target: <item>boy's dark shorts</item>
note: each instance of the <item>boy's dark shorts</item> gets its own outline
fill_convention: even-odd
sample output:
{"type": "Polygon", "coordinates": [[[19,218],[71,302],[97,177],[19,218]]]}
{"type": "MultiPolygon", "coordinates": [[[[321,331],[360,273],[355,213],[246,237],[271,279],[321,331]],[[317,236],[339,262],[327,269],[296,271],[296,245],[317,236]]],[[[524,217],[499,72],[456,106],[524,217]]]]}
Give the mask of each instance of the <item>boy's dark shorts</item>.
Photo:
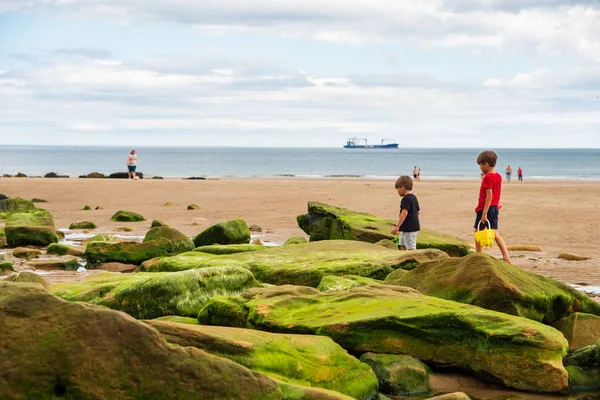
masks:
{"type": "MultiPolygon", "coordinates": [[[[498,228],[499,210],[497,206],[490,206],[487,215],[487,220],[489,221],[491,229],[497,230],[498,228]]],[[[477,230],[480,221],[482,216],[483,210],[477,212],[474,228],[477,230]]],[[[480,229],[484,229],[487,227],[487,223],[481,225],[480,229]]]]}

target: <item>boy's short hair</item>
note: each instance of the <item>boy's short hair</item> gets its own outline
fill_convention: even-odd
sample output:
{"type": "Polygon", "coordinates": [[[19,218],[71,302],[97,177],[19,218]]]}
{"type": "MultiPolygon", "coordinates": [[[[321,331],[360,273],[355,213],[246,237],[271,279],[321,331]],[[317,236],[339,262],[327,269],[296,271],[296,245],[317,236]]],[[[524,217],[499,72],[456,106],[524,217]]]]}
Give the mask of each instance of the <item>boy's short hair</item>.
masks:
{"type": "Polygon", "coordinates": [[[397,189],[401,187],[402,187],[407,190],[412,190],[413,188],[413,181],[411,177],[409,176],[400,176],[397,180],[395,184],[395,188],[397,189]]]}
{"type": "Polygon", "coordinates": [[[486,163],[491,167],[495,167],[496,165],[498,156],[495,152],[490,150],[487,150],[480,153],[477,158],[477,163],[478,165],[482,165],[486,163]]]}

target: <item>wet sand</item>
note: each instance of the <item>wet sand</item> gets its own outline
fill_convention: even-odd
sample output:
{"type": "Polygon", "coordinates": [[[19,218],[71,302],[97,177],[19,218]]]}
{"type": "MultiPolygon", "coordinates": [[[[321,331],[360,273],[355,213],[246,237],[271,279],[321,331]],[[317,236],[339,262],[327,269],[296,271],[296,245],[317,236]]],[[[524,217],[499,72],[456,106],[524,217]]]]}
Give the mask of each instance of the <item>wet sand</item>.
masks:
{"type": "MultiPolygon", "coordinates": [[[[160,219],[191,236],[213,224],[230,218],[243,218],[250,224],[260,225],[264,231],[257,236],[266,242],[279,243],[294,235],[306,235],[297,227],[296,216],[306,212],[308,201],[319,201],[393,219],[397,218],[400,199],[395,190],[393,181],[348,178],[332,179],[307,179],[285,178],[259,179],[183,180],[177,179],[155,180],[60,179],[0,178],[0,192],[10,197],[41,198],[49,202],[37,204],[53,213],[57,228],[67,228],[71,222],[89,220],[99,225],[95,232],[109,232],[130,235],[144,235],[153,219],[160,219]],[[135,211],[143,215],[149,222],[119,223],[110,221],[111,214],[120,209],[135,211]],[[83,205],[100,206],[102,210],[82,211],[83,205]],[[190,203],[199,204],[200,210],[185,210],[190,203]],[[120,227],[130,227],[132,232],[118,232],[120,227]]],[[[538,244],[544,252],[512,252],[513,262],[524,269],[570,283],[600,286],[600,271],[597,260],[600,256],[600,182],[579,182],[538,181],[521,183],[514,182],[503,185],[500,231],[509,245],[538,244]],[[557,254],[565,251],[593,257],[590,261],[572,262],[557,260],[557,254]]],[[[471,241],[479,181],[425,181],[415,184],[415,193],[420,201],[422,226],[450,234],[471,241]]],[[[492,250],[490,254],[499,255],[498,251],[492,250]]]]}

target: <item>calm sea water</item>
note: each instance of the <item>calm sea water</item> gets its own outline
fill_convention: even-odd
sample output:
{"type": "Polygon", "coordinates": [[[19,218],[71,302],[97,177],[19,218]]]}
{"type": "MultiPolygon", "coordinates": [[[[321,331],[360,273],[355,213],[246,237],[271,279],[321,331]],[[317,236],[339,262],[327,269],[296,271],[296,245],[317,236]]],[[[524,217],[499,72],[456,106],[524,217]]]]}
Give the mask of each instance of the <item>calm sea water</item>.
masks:
{"type": "MultiPolygon", "coordinates": [[[[400,149],[396,150],[321,148],[275,148],[137,147],[139,159],[137,170],[152,176],[175,177],[204,176],[209,177],[272,177],[285,176],[308,177],[348,176],[382,178],[396,177],[402,174],[411,174],[415,165],[421,167],[422,179],[479,179],[479,170],[475,161],[480,149],[400,149]]],[[[111,173],[126,170],[125,161],[130,149],[121,147],[27,146],[0,146],[0,174],[14,174],[22,172],[30,176],[42,176],[50,171],[65,175],[76,176],[93,172],[111,173]]],[[[600,149],[499,149],[498,171],[503,171],[507,164],[511,164],[514,178],[518,167],[523,167],[525,179],[565,179],[600,180],[600,149]]]]}

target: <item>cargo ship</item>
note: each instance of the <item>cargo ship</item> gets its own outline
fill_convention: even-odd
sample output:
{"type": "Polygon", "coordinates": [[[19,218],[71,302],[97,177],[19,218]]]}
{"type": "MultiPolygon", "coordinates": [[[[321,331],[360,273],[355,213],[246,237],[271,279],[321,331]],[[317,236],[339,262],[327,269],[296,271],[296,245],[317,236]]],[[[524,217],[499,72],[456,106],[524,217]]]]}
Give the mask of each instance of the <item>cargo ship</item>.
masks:
{"type": "Polygon", "coordinates": [[[375,145],[368,145],[366,138],[360,138],[354,137],[348,139],[346,144],[343,148],[352,149],[397,149],[399,145],[392,139],[382,139],[381,144],[375,145]]]}

